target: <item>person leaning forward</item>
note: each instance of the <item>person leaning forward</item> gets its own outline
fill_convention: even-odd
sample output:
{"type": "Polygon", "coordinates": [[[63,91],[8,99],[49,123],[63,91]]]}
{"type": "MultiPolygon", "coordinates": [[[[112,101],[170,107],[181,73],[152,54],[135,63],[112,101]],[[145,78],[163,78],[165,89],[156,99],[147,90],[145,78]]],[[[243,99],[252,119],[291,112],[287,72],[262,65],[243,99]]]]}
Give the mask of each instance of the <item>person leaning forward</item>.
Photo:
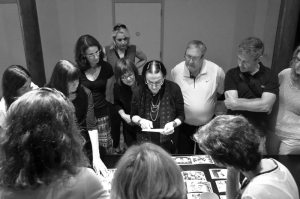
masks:
{"type": "Polygon", "coordinates": [[[171,71],[171,75],[173,79],[180,87],[183,94],[184,101],[185,119],[184,123],[180,127],[178,140],[181,140],[178,144],[178,152],[181,154],[185,154],[200,153],[200,151],[191,137],[199,127],[209,122],[214,116],[215,107],[218,95],[223,93],[224,82],[225,74],[222,68],[210,61],[204,59],[205,54],[207,49],[204,43],[200,41],[194,40],[189,42],[184,56],[185,60],[178,64],[171,71]]]}

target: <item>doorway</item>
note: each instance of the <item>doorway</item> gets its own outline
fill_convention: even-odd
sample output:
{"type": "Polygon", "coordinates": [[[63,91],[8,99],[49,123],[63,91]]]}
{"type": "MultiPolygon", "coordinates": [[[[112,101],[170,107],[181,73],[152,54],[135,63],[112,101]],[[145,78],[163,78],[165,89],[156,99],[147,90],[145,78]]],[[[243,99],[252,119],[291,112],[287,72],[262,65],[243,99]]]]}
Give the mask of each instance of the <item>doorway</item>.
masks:
{"type": "Polygon", "coordinates": [[[135,45],[145,53],[147,57],[147,60],[158,60],[162,61],[162,3],[157,1],[153,2],[137,2],[131,3],[115,1],[113,6],[114,24],[120,23],[125,24],[128,29],[130,33],[130,42],[135,45]]]}

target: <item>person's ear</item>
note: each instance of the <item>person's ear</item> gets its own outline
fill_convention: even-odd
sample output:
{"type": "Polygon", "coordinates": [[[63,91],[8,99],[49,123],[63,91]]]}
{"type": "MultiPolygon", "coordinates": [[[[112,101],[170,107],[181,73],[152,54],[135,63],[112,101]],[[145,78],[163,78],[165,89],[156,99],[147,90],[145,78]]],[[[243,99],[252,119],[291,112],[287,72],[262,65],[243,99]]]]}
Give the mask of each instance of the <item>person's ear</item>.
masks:
{"type": "Polygon", "coordinates": [[[263,55],[259,56],[261,57],[258,57],[257,61],[260,62],[261,62],[262,58],[263,60],[263,55]]]}

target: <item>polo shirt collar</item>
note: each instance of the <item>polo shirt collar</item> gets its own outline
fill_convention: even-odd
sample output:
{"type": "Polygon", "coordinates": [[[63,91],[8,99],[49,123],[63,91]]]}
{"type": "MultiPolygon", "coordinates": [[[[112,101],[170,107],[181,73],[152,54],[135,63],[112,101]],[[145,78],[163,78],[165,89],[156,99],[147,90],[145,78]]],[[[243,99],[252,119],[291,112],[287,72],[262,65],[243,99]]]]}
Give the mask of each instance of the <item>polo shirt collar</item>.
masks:
{"type": "MultiPolygon", "coordinates": [[[[200,72],[197,76],[196,78],[201,76],[202,75],[208,74],[207,73],[207,66],[205,58],[203,61],[202,67],[200,72]]],[[[184,77],[190,77],[191,73],[190,75],[190,72],[184,62],[184,69],[183,73],[184,77]]]]}

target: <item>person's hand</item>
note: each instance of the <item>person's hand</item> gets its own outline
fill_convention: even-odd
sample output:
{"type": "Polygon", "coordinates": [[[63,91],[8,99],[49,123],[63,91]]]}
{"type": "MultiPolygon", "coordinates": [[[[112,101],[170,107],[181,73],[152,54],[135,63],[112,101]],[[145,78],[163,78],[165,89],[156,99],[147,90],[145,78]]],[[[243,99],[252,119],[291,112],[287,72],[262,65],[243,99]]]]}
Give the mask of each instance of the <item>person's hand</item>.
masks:
{"type": "Polygon", "coordinates": [[[153,128],[153,124],[152,121],[147,120],[145,119],[141,119],[140,121],[140,125],[142,129],[152,129],[153,128]]]}
{"type": "Polygon", "coordinates": [[[174,128],[173,124],[175,123],[172,122],[170,122],[166,124],[164,128],[164,131],[160,133],[162,134],[167,135],[174,133],[174,128]]]}
{"type": "Polygon", "coordinates": [[[103,177],[107,177],[108,175],[107,167],[104,164],[100,158],[97,158],[93,159],[93,167],[97,175],[100,176],[100,173],[103,177]]]}
{"type": "Polygon", "coordinates": [[[225,98],[224,103],[227,108],[228,109],[235,110],[235,106],[237,102],[236,98],[232,97],[228,92],[225,92],[225,94],[226,100],[225,98]]]}
{"type": "Polygon", "coordinates": [[[72,101],[76,98],[76,93],[70,93],[69,96],[69,100],[72,101]]]}
{"type": "Polygon", "coordinates": [[[121,116],[125,121],[127,123],[130,125],[132,125],[133,124],[131,119],[130,116],[131,115],[125,114],[121,115],[121,116]]]}

